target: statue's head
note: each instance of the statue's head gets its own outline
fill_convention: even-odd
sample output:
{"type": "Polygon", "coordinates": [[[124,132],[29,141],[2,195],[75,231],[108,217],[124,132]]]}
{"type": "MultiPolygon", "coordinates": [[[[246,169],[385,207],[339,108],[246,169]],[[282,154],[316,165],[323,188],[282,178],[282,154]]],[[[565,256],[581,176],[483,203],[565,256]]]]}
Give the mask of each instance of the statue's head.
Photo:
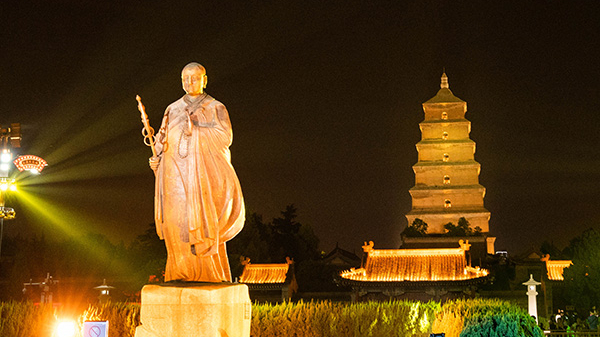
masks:
{"type": "Polygon", "coordinates": [[[195,62],[191,62],[184,67],[181,74],[182,78],[182,86],[184,90],[188,95],[193,96],[197,96],[203,94],[205,88],[207,84],[207,77],[205,68],[200,64],[195,62]]]}

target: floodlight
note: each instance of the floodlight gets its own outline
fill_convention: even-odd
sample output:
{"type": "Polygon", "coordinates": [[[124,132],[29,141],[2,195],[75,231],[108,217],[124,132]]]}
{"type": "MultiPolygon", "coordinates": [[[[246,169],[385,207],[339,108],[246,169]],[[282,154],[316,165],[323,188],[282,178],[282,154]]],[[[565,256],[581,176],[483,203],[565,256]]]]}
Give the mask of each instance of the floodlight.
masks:
{"type": "Polygon", "coordinates": [[[74,337],[76,332],[76,326],[74,321],[62,321],[58,323],[56,328],[55,335],[59,337],[74,337]]]}
{"type": "Polygon", "coordinates": [[[0,162],[3,163],[9,163],[12,159],[12,155],[9,149],[3,149],[1,154],[0,157],[0,162]]]}

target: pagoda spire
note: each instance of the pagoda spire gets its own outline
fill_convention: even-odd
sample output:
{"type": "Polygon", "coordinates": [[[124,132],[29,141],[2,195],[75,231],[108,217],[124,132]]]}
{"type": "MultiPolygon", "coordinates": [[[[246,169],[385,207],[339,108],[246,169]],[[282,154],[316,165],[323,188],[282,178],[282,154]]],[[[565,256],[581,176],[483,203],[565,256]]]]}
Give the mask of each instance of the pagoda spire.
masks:
{"type": "Polygon", "coordinates": [[[445,89],[449,89],[448,77],[447,76],[444,69],[443,73],[441,77],[441,81],[440,88],[442,89],[447,88],[445,89]]]}

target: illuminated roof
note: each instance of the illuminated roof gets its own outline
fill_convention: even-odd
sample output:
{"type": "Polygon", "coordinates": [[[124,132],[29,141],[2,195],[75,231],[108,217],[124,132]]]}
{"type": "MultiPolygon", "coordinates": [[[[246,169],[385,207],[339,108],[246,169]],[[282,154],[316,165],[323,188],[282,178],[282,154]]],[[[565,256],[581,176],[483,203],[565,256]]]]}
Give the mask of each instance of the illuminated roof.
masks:
{"type": "Polygon", "coordinates": [[[468,266],[464,251],[469,250],[470,244],[461,242],[461,248],[412,249],[372,250],[372,243],[363,247],[368,254],[364,268],[346,270],[340,274],[342,278],[356,281],[373,282],[426,282],[449,281],[462,281],[487,276],[488,270],[468,266]]]}
{"type": "Polygon", "coordinates": [[[567,260],[546,260],[547,275],[549,280],[558,281],[564,280],[563,274],[563,270],[571,265],[573,261],[567,260]]]}
{"type": "Polygon", "coordinates": [[[248,259],[243,263],[245,266],[243,272],[239,279],[241,283],[250,284],[274,284],[285,283],[291,261],[281,264],[251,264],[248,259]]]}
{"type": "Polygon", "coordinates": [[[466,101],[464,101],[455,96],[449,88],[448,82],[448,78],[444,72],[441,79],[441,88],[435,96],[429,100],[425,102],[426,104],[435,103],[453,103],[458,102],[462,103],[466,101]]]}

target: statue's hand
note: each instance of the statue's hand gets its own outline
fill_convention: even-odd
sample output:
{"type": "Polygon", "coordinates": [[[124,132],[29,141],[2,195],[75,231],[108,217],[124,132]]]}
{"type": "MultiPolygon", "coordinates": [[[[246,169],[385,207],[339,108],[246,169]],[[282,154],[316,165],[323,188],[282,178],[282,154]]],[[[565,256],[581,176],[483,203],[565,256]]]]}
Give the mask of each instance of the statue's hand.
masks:
{"type": "Polygon", "coordinates": [[[149,165],[152,170],[155,171],[157,170],[160,162],[160,157],[156,156],[158,157],[151,157],[149,160],[149,165]]]}
{"type": "Polygon", "coordinates": [[[189,122],[195,126],[206,128],[213,128],[217,126],[216,118],[214,115],[211,122],[201,122],[199,116],[195,114],[191,114],[189,122]]]}

